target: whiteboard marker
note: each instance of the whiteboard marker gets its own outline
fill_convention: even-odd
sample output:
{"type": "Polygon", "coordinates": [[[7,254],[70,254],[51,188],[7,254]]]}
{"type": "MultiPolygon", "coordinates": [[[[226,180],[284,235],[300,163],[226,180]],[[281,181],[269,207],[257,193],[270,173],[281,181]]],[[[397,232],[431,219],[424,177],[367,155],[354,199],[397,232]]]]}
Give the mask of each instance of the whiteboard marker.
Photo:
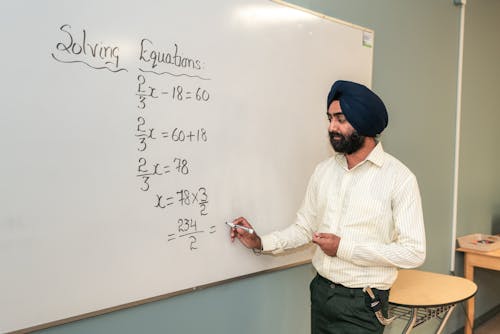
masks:
{"type": "Polygon", "coordinates": [[[236,224],[230,222],[226,222],[226,224],[232,228],[238,228],[244,230],[249,233],[252,234],[254,233],[254,230],[245,226],[240,225],[236,225],[236,224]]]}

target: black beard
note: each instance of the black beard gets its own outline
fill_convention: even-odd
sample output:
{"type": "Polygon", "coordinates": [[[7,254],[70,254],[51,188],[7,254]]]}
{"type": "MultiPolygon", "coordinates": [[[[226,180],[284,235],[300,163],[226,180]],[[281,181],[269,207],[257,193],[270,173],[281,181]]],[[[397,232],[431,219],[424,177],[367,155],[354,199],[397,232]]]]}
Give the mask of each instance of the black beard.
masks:
{"type": "Polygon", "coordinates": [[[340,133],[334,132],[329,132],[330,143],[335,151],[339,153],[351,154],[359,150],[363,145],[365,140],[365,136],[360,136],[356,130],[352,134],[347,137],[340,133]],[[333,136],[339,136],[342,138],[339,140],[335,140],[333,136]]]}

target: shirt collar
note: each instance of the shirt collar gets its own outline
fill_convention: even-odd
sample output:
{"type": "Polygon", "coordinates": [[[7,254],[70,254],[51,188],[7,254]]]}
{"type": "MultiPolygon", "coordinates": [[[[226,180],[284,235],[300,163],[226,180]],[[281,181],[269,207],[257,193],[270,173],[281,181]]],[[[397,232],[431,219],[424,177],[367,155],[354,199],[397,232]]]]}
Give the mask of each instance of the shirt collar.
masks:
{"type": "MultiPolygon", "coordinates": [[[[385,159],[385,152],[384,150],[381,142],[378,142],[376,146],[374,148],[369,154],[362,162],[358,164],[358,166],[365,163],[367,161],[369,161],[380,168],[383,164],[385,159]]],[[[347,168],[347,162],[343,153],[341,153],[335,152],[335,157],[338,162],[345,168],[347,168]]]]}
{"type": "Polygon", "coordinates": [[[384,150],[381,142],[378,142],[374,149],[372,150],[366,159],[379,167],[383,165],[385,158],[385,152],[384,150]]]}

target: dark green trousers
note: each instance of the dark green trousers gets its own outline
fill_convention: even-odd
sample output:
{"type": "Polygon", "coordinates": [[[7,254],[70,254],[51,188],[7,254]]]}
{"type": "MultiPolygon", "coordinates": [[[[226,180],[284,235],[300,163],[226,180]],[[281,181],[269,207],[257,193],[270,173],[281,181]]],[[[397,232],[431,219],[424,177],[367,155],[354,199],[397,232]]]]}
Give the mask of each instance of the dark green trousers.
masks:
{"type": "MultiPolygon", "coordinates": [[[[351,289],[338,285],[334,285],[326,279],[318,275],[310,282],[311,302],[311,334],[362,334],[383,333],[385,327],[380,324],[370,306],[371,301],[368,295],[361,289],[351,289]]],[[[389,291],[373,289],[374,293],[378,295],[382,303],[383,314],[387,317],[389,291]]]]}

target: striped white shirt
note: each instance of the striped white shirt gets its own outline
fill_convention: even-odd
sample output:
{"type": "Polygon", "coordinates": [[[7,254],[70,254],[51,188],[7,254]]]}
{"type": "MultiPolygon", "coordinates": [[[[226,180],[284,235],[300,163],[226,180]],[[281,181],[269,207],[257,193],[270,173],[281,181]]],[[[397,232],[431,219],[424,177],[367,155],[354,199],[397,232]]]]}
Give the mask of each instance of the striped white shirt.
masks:
{"type": "Polygon", "coordinates": [[[383,150],[379,142],[365,160],[349,170],[345,156],[341,154],[337,154],[317,166],[309,182],[303,203],[297,214],[296,222],[284,230],[262,236],[263,251],[277,253],[309,243],[314,232],[331,233],[338,235],[341,239],[336,257],[327,256],[318,246],[312,260],[313,265],[320,275],[336,283],[355,288],[370,287],[389,290],[397,276],[397,268],[412,268],[421,265],[425,258],[426,250],[425,233],[419,188],[414,174],[398,160],[383,150]]]}

